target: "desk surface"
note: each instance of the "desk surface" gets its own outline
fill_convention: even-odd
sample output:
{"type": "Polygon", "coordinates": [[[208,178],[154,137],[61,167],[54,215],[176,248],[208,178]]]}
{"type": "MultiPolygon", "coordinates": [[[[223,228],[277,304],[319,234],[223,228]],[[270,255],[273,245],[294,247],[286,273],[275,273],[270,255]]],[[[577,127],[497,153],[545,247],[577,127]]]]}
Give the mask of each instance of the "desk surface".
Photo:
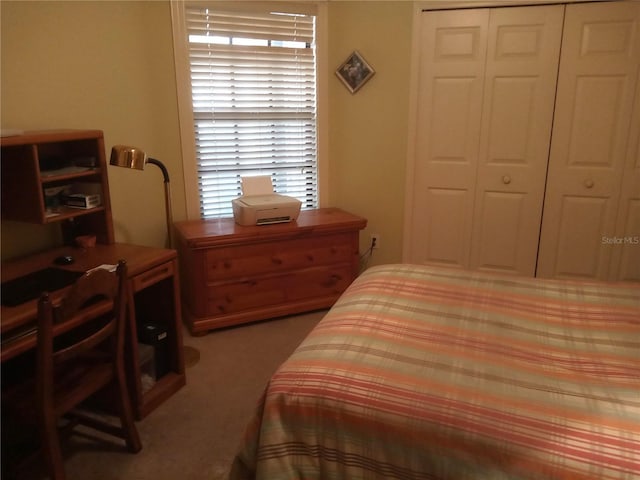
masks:
{"type": "MultiPolygon", "coordinates": [[[[55,258],[62,255],[72,255],[75,260],[73,264],[66,266],[55,266],[73,271],[86,271],[102,264],[116,264],[120,258],[127,261],[129,279],[155,266],[175,258],[177,254],[175,250],[124,244],[112,244],[110,245],[97,245],[91,248],[61,247],[19,259],[7,261],[2,264],[1,276],[2,282],[7,281],[52,265],[55,258]]],[[[2,306],[0,313],[0,332],[3,336],[19,330],[33,322],[36,318],[37,312],[37,298],[14,307],[2,306]]],[[[53,293],[53,301],[62,296],[64,289],[53,293]]]]}

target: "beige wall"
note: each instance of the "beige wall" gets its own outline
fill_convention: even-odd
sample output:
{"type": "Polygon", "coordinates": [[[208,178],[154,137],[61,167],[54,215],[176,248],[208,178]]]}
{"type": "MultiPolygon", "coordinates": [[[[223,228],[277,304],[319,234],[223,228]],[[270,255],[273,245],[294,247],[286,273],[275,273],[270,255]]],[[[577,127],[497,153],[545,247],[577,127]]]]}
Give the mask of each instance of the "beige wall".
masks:
{"type": "MultiPolygon", "coordinates": [[[[108,156],[112,145],[122,143],[138,146],[165,163],[170,171],[174,193],[174,209],[178,218],[184,210],[184,193],[179,143],[169,4],[165,2],[24,2],[1,1],[1,117],[2,128],[35,129],[66,128],[103,129],[108,156]]],[[[140,172],[108,167],[116,241],[161,246],[165,227],[161,171],[150,166],[148,171],[140,172]]],[[[2,251],[5,258],[14,251],[20,254],[37,244],[43,227],[8,228],[2,224],[2,251]]]]}
{"type": "MultiPolygon", "coordinates": [[[[171,175],[174,219],[179,220],[186,217],[172,44],[170,6],[168,1],[80,2],[72,1],[16,2],[3,0],[0,4],[1,26],[1,125],[3,129],[91,128],[104,130],[107,156],[112,145],[122,143],[138,146],[165,163],[171,175]]],[[[370,233],[381,234],[381,249],[377,250],[372,263],[399,261],[401,257],[408,108],[412,2],[391,1],[371,2],[341,2],[329,3],[329,176],[329,204],[369,218],[369,227],[361,236],[362,250],[368,244],[370,233]],[[378,73],[356,94],[352,96],[332,73],[353,49],[358,49],[378,73]]],[[[108,167],[116,241],[161,246],[164,238],[164,211],[161,174],[151,165],[143,172],[108,167]]],[[[31,252],[49,245],[56,236],[49,228],[2,222],[2,259],[31,252]]]]}
{"type": "Polygon", "coordinates": [[[374,252],[371,264],[401,261],[406,156],[407,152],[407,141],[412,11],[412,2],[389,1],[385,2],[352,1],[348,2],[331,2],[329,10],[329,62],[331,78],[329,82],[329,122],[330,194],[331,204],[368,218],[368,228],[361,233],[361,252],[368,248],[371,232],[380,234],[380,248],[374,252]],[[358,50],[377,73],[353,96],[335,76],[334,71],[353,50],[358,50]]]}

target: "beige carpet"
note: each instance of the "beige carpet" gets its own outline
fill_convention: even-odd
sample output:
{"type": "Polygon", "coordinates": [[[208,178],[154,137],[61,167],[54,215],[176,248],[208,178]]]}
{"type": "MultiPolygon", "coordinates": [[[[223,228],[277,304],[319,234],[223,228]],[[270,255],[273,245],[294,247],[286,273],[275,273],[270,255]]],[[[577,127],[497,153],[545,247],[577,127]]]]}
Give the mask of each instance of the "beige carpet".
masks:
{"type": "MultiPolygon", "coordinates": [[[[135,455],[127,452],[118,440],[106,444],[91,437],[86,429],[87,435],[73,435],[65,444],[65,464],[68,480],[148,480],[202,479],[217,480],[226,478],[232,459],[243,434],[245,426],[253,412],[257,401],[269,377],[324,315],[325,310],[304,315],[289,317],[212,332],[202,337],[192,337],[185,331],[184,344],[198,349],[200,356],[187,370],[187,385],[137,425],[143,444],[143,450],[135,455]]],[[[21,480],[45,479],[41,466],[35,465],[22,473],[21,480]]]]}

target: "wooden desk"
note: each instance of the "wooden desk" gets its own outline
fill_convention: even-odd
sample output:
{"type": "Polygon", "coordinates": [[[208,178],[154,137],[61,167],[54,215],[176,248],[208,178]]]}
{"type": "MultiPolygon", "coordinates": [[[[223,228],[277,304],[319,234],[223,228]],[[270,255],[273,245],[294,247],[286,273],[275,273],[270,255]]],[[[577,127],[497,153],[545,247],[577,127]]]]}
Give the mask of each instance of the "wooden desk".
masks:
{"type": "MultiPolygon", "coordinates": [[[[24,258],[3,263],[1,275],[4,282],[53,265],[53,260],[60,255],[72,255],[76,262],[62,268],[75,271],[85,271],[103,264],[116,264],[119,259],[127,260],[129,281],[128,296],[129,325],[127,340],[127,362],[132,399],[137,418],[141,419],[179,389],[186,384],[184,364],[178,271],[176,250],[172,250],[123,244],[111,244],[85,249],[69,247],[58,248],[24,258]],[[157,380],[151,389],[143,393],[139,365],[137,324],[143,321],[152,321],[167,327],[168,338],[169,372],[157,380]]],[[[37,313],[37,300],[32,300],[14,307],[1,306],[0,329],[2,339],[1,360],[4,362],[34,348],[36,343],[35,324],[37,313]]],[[[54,302],[61,298],[65,289],[52,293],[54,302]]]]}

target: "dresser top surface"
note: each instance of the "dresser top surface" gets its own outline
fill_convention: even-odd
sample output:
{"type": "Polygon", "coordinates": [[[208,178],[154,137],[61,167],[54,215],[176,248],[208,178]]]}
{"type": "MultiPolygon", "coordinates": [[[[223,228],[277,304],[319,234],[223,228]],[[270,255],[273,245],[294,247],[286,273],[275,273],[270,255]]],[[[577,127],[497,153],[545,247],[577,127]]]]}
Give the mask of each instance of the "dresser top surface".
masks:
{"type": "Polygon", "coordinates": [[[176,230],[180,239],[192,247],[205,246],[202,244],[224,243],[230,240],[237,241],[241,239],[263,239],[283,237],[310,232],[334,232],[364,229],[366,225],[366,219],[352,214],[337,208],[319,208],[321,209],[305,210],[301,211],[296,221],[269,225],[243,226],[237,224],[232,217],[175,222],[176,230]]]}

